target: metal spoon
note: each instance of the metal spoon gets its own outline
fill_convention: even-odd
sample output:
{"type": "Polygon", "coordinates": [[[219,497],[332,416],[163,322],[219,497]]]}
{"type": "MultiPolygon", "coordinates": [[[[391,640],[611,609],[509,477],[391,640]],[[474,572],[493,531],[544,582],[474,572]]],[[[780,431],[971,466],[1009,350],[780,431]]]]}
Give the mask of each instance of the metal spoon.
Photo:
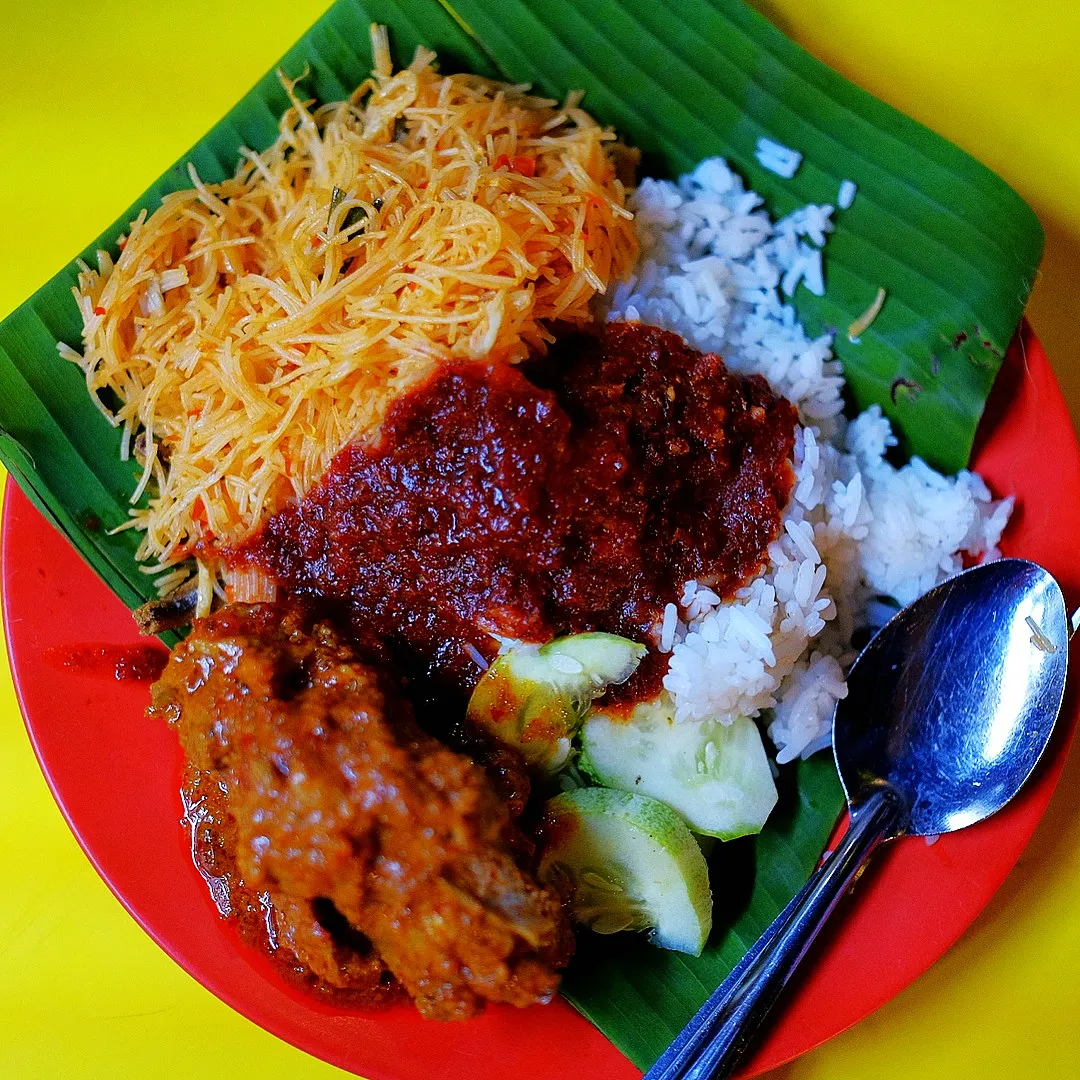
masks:
{"type": "Polygon", "coordinates": [[[834,908],[880,843],[903,836],[932,836],[970,826],[996,812],[1016,794],[1033,771],[1050,738],[1063,699],[1070,632],[1062,592],[1050,574],[1031,562],[1009,558],[971,569],[938,586],[896,615],[862,652],[849,673],[847,698],[838,704],[833,722],[833,750],[850,811],[850,826],[839,845],[649,1071],[644,1080],[717,1080],[733,1072],[776,1000],[834,908]]]}

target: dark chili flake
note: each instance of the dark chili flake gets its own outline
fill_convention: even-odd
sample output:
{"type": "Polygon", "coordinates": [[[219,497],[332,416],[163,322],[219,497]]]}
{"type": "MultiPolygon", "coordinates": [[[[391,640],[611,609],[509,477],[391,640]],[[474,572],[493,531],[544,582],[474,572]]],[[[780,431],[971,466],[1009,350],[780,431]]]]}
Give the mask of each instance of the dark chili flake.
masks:
{"type": "Polygon", "coordinates": [[[919,383],[903,377],[899,377],[894,379],[890,387],[890,396],[893,404],[899,404],[898,399],[898,392],[905,391],[905,400],[912,400],[922,392],[923,388],[919,383]]]}
{"type": "Polygon", "coordinates": [[[977,323],[973,328],[973,337],[978,340],[982,347],[997,357],[1001,359],[1002,353],[989,338],[985,337],[982,330],[977,323]]]}
{"type": "Polygon", "coordinates": [[[343,232],[347,231],[368,218],[367,210],[361,206],[355,206],[348,209],[343,222],[341,230],[343,232]]]}
{"type": "Polygon", "coordinates": [[[334,211],[346,196],[345,190],[335,186],[333,189],[327,217],[326,229],[329,230],[332,216],[334,211]]]}

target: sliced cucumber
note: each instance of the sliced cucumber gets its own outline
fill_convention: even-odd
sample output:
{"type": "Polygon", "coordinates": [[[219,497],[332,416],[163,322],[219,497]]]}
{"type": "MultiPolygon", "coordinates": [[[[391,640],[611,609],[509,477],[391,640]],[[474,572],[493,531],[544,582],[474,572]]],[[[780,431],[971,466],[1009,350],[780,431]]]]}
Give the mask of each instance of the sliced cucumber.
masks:
{"type": "Polygon", "coordinates": [[[739,718],[729,725],[710,719],[675,724],[669,697],[665,695],[635,707],[628,718],[614,718],[594,711],[583,726],[581,769],[605,786],[648,795],[679,811],[694,831],[726,840],[760,831],[776,803],[777,793],[764,744],[757,726],[751,719],[739,718]]]}
{"type": "Polygon", "coordinates": [[[649,930],[650,941],[663,948],[700,955],[712,925],[712,903],[707,866],[697,842],[679,815],[663,804],[645,796],[603,788],[585,788],[557,795],[546,804],[544,823],[545,844],[539,871],[541,879],[554,885],[569,901],[574,919],[605,935],[623,930],[649,930]]]}
{"type": "Polygon", "coordinates": [[[567,761],[572,743],[590,703],[612,685],[628,680],[647,650],[645,646],[613,634],[585,633],[553,640],[543,646],[521,645],[498,657],[477,684],[467,708],[468,720],[503,743],[519,749],[528,764],[547,772],[557,771],[567,761]]]}

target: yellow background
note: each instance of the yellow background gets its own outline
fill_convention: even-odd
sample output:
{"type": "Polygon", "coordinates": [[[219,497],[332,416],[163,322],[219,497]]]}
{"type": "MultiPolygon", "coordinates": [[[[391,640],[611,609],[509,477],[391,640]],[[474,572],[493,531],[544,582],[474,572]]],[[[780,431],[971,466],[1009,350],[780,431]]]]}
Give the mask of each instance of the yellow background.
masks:
{"type": "MultiPolygon", "coordinates": [[[[320,13],[324,0],[104,0],[91,4],[59,0],[0,0],[0,316],[10,310],[90,239],[218,118],[320,13]]],[[[287,1046],[223,1006],[165,957],[123,912],[81,854],[47,793],[24,734],[4,660],[0,654],[0,964],[0,1075],[11,1080],[280,1077],[302,1080],[346,1075],[287,1046]]],[[[760,9],[809,49],[865,87],[959,143],[1008,179],[1037,210],[1047,230],[1046,258],[1029,312],[1079,418],[1080,406],[1080,8],[1071,0],[760,0],[760,9]]],[[[1074,753],[1061,787],[1021,864],[970,932],[930,973],[857,1028],[773,1075],[784,1080],[925,1080],[977,1076],[984,1080],[1080,1077],[1080,754],[1074,753]]]]}

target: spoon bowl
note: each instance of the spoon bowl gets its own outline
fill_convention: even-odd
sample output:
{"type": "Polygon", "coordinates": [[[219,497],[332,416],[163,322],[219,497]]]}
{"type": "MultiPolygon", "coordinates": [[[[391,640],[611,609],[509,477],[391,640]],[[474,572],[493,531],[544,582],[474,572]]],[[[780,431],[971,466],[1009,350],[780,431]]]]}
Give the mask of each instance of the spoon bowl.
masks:
{"type": "Polygon", "coordinates": [[[848,674],[848,697],[837,705],[832,739],[836,764],[853,815],[884,784],[897,794],[907,815],[895,834],[928,836],[950,832],[987,818],[1012,798],[1033,771],[1050,738],[1064,694],[1069,635],[1065,601],[1058,584],[1046,570],[1025,560],[1003,559],[974,568],[942,584],[896,615],[863,651],[848,674]]]}

